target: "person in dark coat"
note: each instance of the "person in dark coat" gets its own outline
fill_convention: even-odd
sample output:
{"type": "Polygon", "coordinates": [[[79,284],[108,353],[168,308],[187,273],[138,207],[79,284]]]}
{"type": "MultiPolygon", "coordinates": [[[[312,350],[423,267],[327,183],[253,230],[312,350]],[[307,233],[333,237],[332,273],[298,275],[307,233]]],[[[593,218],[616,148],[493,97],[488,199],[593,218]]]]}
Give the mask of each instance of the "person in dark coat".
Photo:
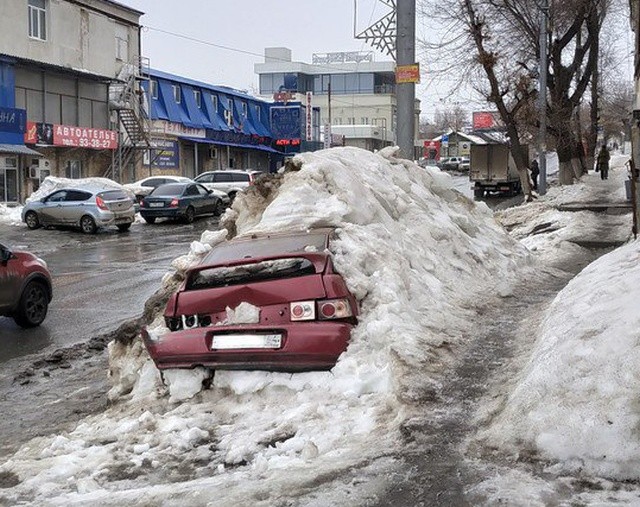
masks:
{"type": "Polygon", "coordinates": [[[610,158],[610,154],[608,149],[605,144],[601,149],[597,158],[597,166],[596,170],[600,172],[601,177],[602,181],[608,179],[609,164],[610,158]]]}
{"type": "Polygon", "coordinates": [[[537,180],[539,175],[539,166],[538,162],[535,158],[531,164],[530,170],[531,172],[532,186],[533,190],[537,190],[538,184],[537,180]]]}

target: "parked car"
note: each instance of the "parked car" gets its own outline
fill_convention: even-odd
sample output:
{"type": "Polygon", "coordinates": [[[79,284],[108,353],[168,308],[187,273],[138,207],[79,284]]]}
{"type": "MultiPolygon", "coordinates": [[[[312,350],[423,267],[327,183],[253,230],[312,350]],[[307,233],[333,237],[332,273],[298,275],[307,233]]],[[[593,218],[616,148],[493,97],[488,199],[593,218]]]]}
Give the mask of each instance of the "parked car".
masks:
{"type": "Polygon", "coordinates": [[[20,326],[25,328],[36,327],[43,322],[47,314],[49,304],[52,298],[52,288],[51,277],[45,261],[28,252],[22,251],[14,251],[5,246],[0,244],[0,316],[9,316],[20,326]]]}
{"type": "Polygon", "coordinates": [[[187,183],[172,183],[161,185],[155,189],[146,197],[142,201],[140,205],[140,214],[147,223],[154,223],[157,218],[165,218],[182,219],[188,223],[192,223],[196,217],[209,214],[221,215],[224,211],[225,206],[221,198],[217,196],[214,192],[195,182],[187,183]]]}
{"type": "Polygon", "coordinates": [[[84,187],[59,189],[39,200],[28,202],[22,209],[22,219],[31,230],[44,226],[68,226],[79,227],[82,232],[89,234],[95,233],[99,227],[115,226],[122,232],[127,231],[133,222],[135,217],[134,205],[129,194],[123,190],[96,186],[82,186],[84,187]]]}
{"type": "Polygon", "coordinates": [[[210,171],[201,174],[195,178],[195,181],[210,189],[215,189],[225,192],[232,201],[237,193],[244,190],[255,182],[256,177],[263,173],[261,171],[249,170],[244,170],[228,169],[226,170],[210,171]]]}
{"type": "Polygon", "coordinates": [[[443,170],[448,171],[455,171],[460,170],[460,165],[463,161],[463,157],[449,157],[441,159],[439,163],[439,167],[443,170]]]}
{"type": "Polygon", "coordinates": [[[300,371],[332,368],[341,354],[346,350],[352,329],[357,321],[358,307],[342,276],[336,272],[328,246],[333,231],[328,228],[308,231],[261,235],[234,239],[217,246],[196,266],[187,271],[184,282],[168,301],[164,314],[166,325],[170,331],[159,336],[144,329],[141,336],[158,369],[202,366],[214,369],[256,369],[286,371],[300,371]],[[227,308],[235,309],[242,303],[251,305],[255,311],[254,318],[228,320],[227,308]]]}
{"type": "Polygon", "coordinates": [[[470,168],[470,158],[468,157],[462,157],[461,161],[460,161],[458,169],[461,171],[468,172],[470,168]]]}
{"type": "Polygon", "coordinates": [[[157,175],[155,176],[151,176],[132,183],[125,184],[122,186],[133,192],[138,203],[153,190],[159,186],[168,183],[187,183],[193,181],[189,178],[180,176],[168,175],[157,175]]]}

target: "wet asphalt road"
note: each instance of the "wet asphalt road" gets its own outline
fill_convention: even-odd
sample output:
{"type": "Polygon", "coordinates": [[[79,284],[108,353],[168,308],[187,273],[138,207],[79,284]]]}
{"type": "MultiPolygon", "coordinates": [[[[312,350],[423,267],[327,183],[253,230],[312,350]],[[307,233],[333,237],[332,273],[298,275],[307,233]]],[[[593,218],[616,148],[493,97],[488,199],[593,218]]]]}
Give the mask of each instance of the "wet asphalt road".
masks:
{"type": "Polygon", "coordinates": [[[141,314],[146,300],[159,288],[162,277],[170,268],[170,263],[174,258],[187,253],[191,242],[198,239],[205,229],[218,229],[218,217],[204,217],[190,225],[164,221],[151,225],[136,222],[128,233],[119,233],[116,228],[100,230],[97,235],[84,235],[76,230],[40,229],[32,231],[23,226],[0,225],[0,242],[12,248],[28,250],[46,260],[52,274],[54,295],[47,318],[41,327],[25,330],[15,325],[12,319],[0,317],[0,364],[11,359],[87,341],[94,336],[113,330],[124,321],[141,314]]]}

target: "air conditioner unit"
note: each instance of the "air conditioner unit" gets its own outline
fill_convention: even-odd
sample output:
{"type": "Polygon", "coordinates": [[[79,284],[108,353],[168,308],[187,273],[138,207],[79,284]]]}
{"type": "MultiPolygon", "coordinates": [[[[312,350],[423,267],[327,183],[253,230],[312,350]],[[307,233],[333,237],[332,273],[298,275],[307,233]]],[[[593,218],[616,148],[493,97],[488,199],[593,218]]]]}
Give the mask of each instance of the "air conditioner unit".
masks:
{"type": "Polygon", "coordinates": [[[213,147],[209,147],[209,157],[213,159],[218,157],[217,148],[213,147]]]}
{"type": "Polygon", "coordinates": [[[29,167],[29,176],[27,176],[31,179],[39,179],[40,177],[40,171],[39,166],[35,165],[33,165],[29,167]]]}
{"type": "Polygon", "coordinates": [[[38,176],[40,180],[41,181],[42,181],[47,177],[51,175],[51,168],[49,160],[42,158],[38,160],[38,176]]]}

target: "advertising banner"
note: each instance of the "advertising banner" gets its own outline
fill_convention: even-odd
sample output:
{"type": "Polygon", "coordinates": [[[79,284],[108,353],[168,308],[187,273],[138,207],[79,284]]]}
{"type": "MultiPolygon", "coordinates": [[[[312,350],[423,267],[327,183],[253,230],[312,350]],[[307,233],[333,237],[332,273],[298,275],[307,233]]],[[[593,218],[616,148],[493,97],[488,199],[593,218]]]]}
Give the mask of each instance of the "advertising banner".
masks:
{"type": "Polygon", "coordinates": [[[157,139],[152,139],[153,149],[151,149],[145,157],[144,164],[148,166],[164,168],[174,169],[179,167],[179,144],[177,140],[157,139]]]}
{"type": "Polygon", "coordinates": [[[23,139],[26,129],[26,110],[20,109],[0,107],[0,143],[13,144],[23,144],[23,139]]]}
{"type": "Polygon", "coordinates": [[[416,64],[396,66],[396,84],[409,83],[420,83],[420,74],[419,63],[414,63],[416,64]]]}
{"type": "Polygon", "coordinates": [[[313,116],[312,97],[312,92],[306,92],[306,111],[305,115],[306,121],[305,120],[306,134],[306,141],[312,141],[312,120],[313,116]]]}
{"type": "Polygon", "coordinates": [[[486,111],[479,112],[473,112],[472,117],[473,130],[492,129],[499,128],[501,125],[500,117],[498,112],[486,111]]]}
{"type": "Polygon", "coordinates": [[[272,106],[270,111],[271,115],[271,124],[272,134],[274,139],[300,139],[302,132],[302,126],[301,109],[299,105],[291,106],[272,106]]]}
{"type": "Polygon", "coordinates": [[[24,135],[24,144],[31,144],[86,148],[93,149],[116,149],[118,145],[118,135],[116,131],[101,129],[88,128],[46,123],[27,122],[27,129],[24,135]]]}

